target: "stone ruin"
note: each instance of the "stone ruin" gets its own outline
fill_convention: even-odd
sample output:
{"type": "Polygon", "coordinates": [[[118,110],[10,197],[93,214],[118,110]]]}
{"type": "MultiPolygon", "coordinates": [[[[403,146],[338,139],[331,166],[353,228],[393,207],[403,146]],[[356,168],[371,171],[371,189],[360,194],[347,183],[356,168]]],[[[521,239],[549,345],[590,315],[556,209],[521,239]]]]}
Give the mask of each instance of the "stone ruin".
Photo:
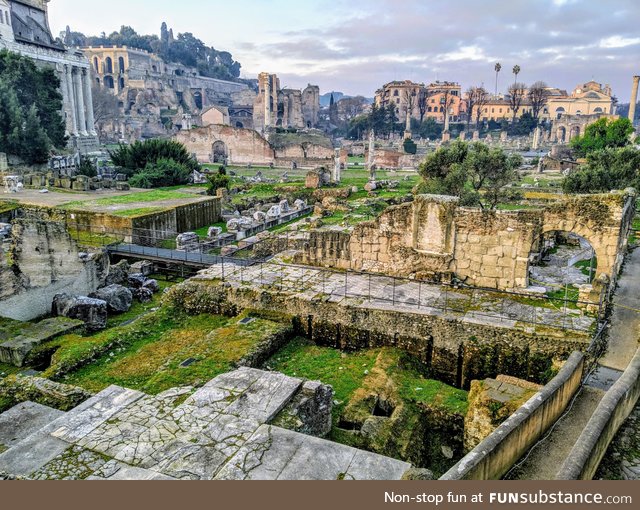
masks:
{"type": "Polygon", "coordinates": [[[193,252],[198,252],[200,249],[200,240],[198,235],[194,232],[188,232],[180,234],[176,237],[176,251],[193,252]]]}

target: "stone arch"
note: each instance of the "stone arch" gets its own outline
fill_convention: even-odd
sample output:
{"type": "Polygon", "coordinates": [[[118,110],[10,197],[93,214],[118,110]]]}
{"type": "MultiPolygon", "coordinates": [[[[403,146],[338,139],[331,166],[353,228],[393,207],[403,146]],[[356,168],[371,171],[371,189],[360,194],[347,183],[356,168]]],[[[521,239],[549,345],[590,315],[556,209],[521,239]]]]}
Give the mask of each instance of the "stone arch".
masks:
{"type": "Polygon", "coordinates": [[[125,72],[125,62],[124,57],[119,57],[118,60],[118,64],[120,74],[125,72]]]}
{"type": "Polygon", "coordinates": [[[559,107],[555,110],[556,118],[559,120],[566,111],[563,107],[559,107]]]}
{"type": "Polygon", "coordinates": [[[115,85],[114,80],[112,76],[105,76],[104,79],[104,83],[105,87],[112,89],[116,88],[115,87],[115,85]]]}
{"type": "Polygon", "coordinates": [[[238,121],[237,121],[235,125],[236,128],[244,128],[244,126],[242,122],[238,121]]]}
{"type": "Polygon", "coordinates": [[[203,106],[203,97],[202,92],[198,90],[193,93],[193,96],[195,104],[197,109],[202,110],[203,106]]]}
{"type": "Polygon", "coordinates": [[[557,130],[557,140],[559,143],[563,143],[567,141],[567,129],[563,126],[559,126],[557,130]]]}
{"type": "Polygon", "coordinates": [[[93,59],[94,64],[94,68],[97,73],[100,73],[100,62],[97,56],[93,59]]]}
{"type": "Polygon", "coordinates": [[[105,72],[111,74],[113,73],[113,61],[111,57],[107,57],[105,60],[105,68],[106,66],[105,72]]]}
{"type": "Polygon", "coordinates": [[[597,107],[594,109],[594,113],[603,113],[603,111],[601,107],[597,107]]]}
{"type": "Polygon", "coordinates": [[[213,143],[212,148],[212,163],[225,163],[228,155],[227,148],[226,144],[223,141],[219,140],[213,143]]]}
{"type": "Polygon", "coordinates": [[[581,135],[581,129],[579,125],[571,125],[569,129],[569,140],[570,140],[581,135]]]}
{"type": "Polygon", "coordinates": [[[120,91],[124,90],[125,86],[125,81],[124,77],[120,77],[119,80],[119,89],[120,91]]]}

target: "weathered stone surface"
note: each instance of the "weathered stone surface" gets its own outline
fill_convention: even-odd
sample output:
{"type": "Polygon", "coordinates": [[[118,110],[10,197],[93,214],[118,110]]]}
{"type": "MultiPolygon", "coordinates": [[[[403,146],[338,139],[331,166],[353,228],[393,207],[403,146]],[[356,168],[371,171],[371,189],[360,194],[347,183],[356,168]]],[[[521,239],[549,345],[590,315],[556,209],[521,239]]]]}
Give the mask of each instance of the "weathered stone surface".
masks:
{"type": "Polygon", "coordinates": [[[135,274],[141,274],[146,277],[152,274],[154,269],[153,263],[149,261],[138,261],[131,265],[129,272],[135,274]]]}
{"type": "Polygon", "coordinates": [[[109,269],[108,275],[105,280],[105,285],[107,286],[116,284],[117,285],[126,285],[128,282],[128,277],[131,267],[126,260],[123,260],[112,266],[109,269]]]}
{"type": "Polygon", "coordinates": [[[146,279],[143,285],[143,288],[145,288],[149,290],[153,293],[155,293],[159,292],[160,288],[159,284],[158,284],[157,280],[153,279],[146,279]]]}
{"type": "Polygon", "coordinates": [[[54,298],[52,306],[52,311],[53,315],[67,317],[82,320],[87,328],[94,331],[106,328],[107,314],[107,304],[105,301],[82,296],[78,297],[63,293],[64,294],[57,294],[54,298]]]}
{"type": "Polygon", "coordinates": [[[12,364],[16,366],[22,366],[26,358],[34,347],[62,335],[71,333],[82,327],[84,323],[79,320],[70,319],[65,317],[46,319],[35,324],[24,324],[19,327],[5,328],[7,329],[0,328],[0,361],[4,363],[12,364]]]}
{"type": "Polygon", "coordinates": [[[104,301],[107,303],[108,310],[115,313],[122,313],[126,312],[131,308],[133,301],[133,295],[130,289],[123,286],[114,284],[100,289],[94,293],[91,294],[90,297],[96,299],[104,301]]]}
{"type": "Polygon", "coordinates": [[[33,401],[43,405],[66,411],[74,408],[91,397],[91,394],[79,387],[58,383],[50,380],[41,378],[21,375],[13,375],[0,380],[0,396],[10,399],[15,402],[33,401]]]}
{"type": "Polygon", "coordinates": [[[324,437],[330,432],[332,424],[332,413],[334,393],[332,387],[318,382],[307,381],[303,385],[301,390],[274,420],[274,424],[294,431],[320,437],[324,437]]]}
{"type": "Polygon", "coordinates": [[[153,300],[153,292],[147,288],[143,287],[141,288],[135,288],[133,291],[133,295],[139,302],[143,303],[147,303],[153,300]]]}
{"type": "Polygon", "coordinates": [[[33,402],[23,402],[6,411],[0,415],[0,445],[4,445],[7,448],[11,448],[27,437],[64,414],[65,412],[33,402]]]}
{"type": "Polygon", "coordinates": [[[226,480],[327,480],[350,479],[399,479],[411,466],[406,463],[317,438],[300,434],[273,426],[263,425],[255,433],[217,475],[215,479],[226,480]],[[359,463],[364,469],[358,468],[359,463]]]}

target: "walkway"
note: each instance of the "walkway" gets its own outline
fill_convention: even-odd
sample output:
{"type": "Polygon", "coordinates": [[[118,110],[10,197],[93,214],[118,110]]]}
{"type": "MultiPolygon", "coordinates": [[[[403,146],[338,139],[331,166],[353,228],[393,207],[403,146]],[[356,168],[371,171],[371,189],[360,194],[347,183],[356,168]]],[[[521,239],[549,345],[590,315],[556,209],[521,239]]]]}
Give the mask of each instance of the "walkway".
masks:
{"type": "Polygon", "coordinates": [[[535,479],[548,480],[554,478],[563,461],[572,449],[601,399],[625,369],[634,356],[638,346],[638,333],[640,329],[640,298],[640,249],[632,252],[628,258],[621,277],[613,301],[614,306],[608,336],[608,351],[600,360],[596,371],[587,379],[586,384],[578,394],[568,413],[558,421],[549,435],[529,452],[529,457],[508,477],[518,479],[535,479]]]}
{"type": "Polygon", "coordinates": [[[161,262],[171,262],[203,268],[218,264],[225,264],[232,263],[236,266],[243,266],[252,264],[254,261],[242,259],[227,258],[200,252],[189,252],[132,244],[122,243],[117,245],[112,245],[107,248],[110,254],[161,262]]]}
{"type": "Polygon", "coordinates": [[[227,263],[225,258],[224,268],[218,264],[200,272],[197,279],[219,279],[236,286],[268,287],[277,291],[303,294],[310,299],[321,299],[333,302],[340,302],[347,299],[352,300],[352,304],[373,308],[401,310],[428,315],[440,315],[444,313],[451,317],[469,322],[533,331],[538,325],[587,333],[594,324],[594,318],[577,309],[565,308],[563,302],[544,301],[533,296],[466,288],[458,289],[406,279],[395,278],[379,275],[321,269],[312,267],[270,262],[251,265],[227,263]]]}

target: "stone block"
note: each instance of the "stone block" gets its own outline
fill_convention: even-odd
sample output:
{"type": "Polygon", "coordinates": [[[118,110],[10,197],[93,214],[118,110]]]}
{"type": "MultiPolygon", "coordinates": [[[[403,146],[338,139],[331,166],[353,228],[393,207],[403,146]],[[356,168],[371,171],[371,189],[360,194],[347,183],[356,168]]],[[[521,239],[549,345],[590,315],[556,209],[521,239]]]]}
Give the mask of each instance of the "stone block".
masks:
{"type": "Polygon", "coordinates": [[[32,402],[24,402],[0,414],[0,443],[6,447],[11,448],[29,436],[55,420],[64,414],[64,412],[39,404],[32,402]]]}
{"type": "Polygon", "coordinates": [[[119,313],[127,312],[131,308],[133,301],[133,295],[130,289],[123,286],[114,284],[103,288],[90,295],[90,297],[100,300],[105,301],[110,312],[119,313]]]}

